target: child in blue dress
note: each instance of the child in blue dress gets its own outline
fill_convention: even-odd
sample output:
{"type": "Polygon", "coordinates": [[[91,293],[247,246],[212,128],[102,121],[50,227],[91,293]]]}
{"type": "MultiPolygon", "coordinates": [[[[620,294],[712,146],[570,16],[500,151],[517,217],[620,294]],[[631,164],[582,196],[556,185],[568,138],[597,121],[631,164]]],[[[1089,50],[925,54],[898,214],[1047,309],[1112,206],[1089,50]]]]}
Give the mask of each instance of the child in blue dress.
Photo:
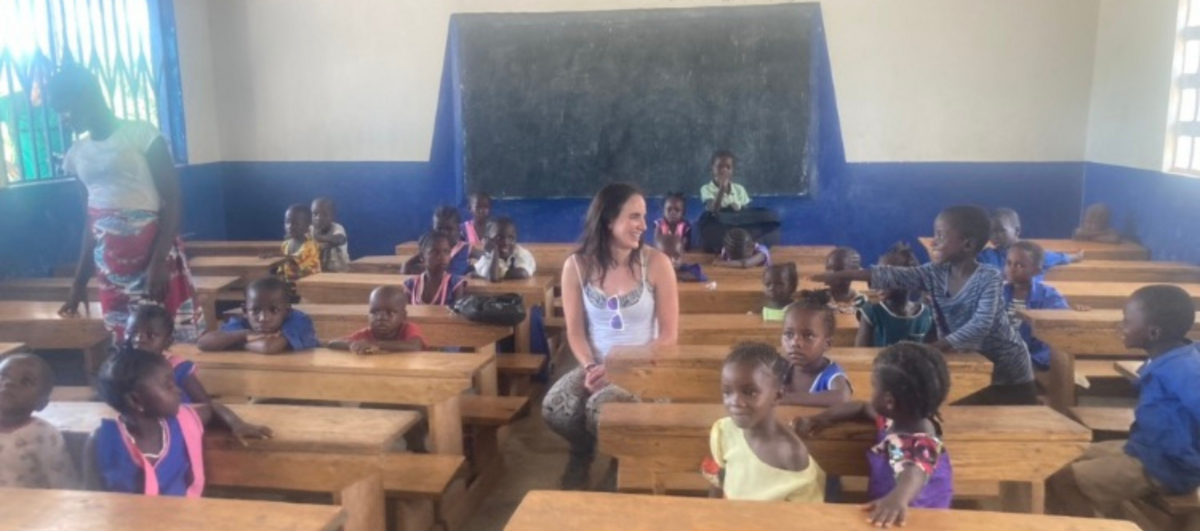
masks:
{"type": "Polygon", "coordinates": [[[719,257],[712,265],[719,267],[745,269],[772,265],[769,248],[755,241],[749,232],[744,229],[734,228],[726,232],[724,243],[719,257]]]}
{"type": "Polygon", "coordinates": [[[813,280],[826,283],[838,280],[869,281],[874,289],[901,288],[926,291],[930,299],[940,339],[933,345],[944,352],[970,350],[977,351],[994,363],[990,387],[956,403],[962,405],[1035,405],[1038,401],[1028,349],[1010,322],[1003,300],[1003,273],[998,269],[980,264],[975,258],[989,240],[991,225],[987,212],[975,206],[955,206],[943,210],[935,220],[931,263],[916,267],[873,266],[869,271],[844,271],[813,276],[813,280]]]}
{"type": "Polygon", "coordinates": [[[844,372],[839,365],[828,358],[827,354],[832,346],[836,323],[836,312],[829,304],[831,299],[827,290],[815,291],[801,290],[798,301],[788,306],[784,317],[781,341],[784,357],[791,364],[783,378],[783,404],[825,407],[846,402],[851,398],[852,390],[844,372]]]}
{"type": "Polygon", "coordinates": [[[456,274],[448,270],[453,252],[453,238],[444,232],[436,231],[427,233],[420,241],[420,255],[424,264],[424,272],[404,282],[404,287],[409,292],[409,305],[431,305],[452,306],[465,294],[466,278],[462,275],[456,274]]]}
{"type": "MultiPolygon", "coordinates": [[[[900,288],[881,291],[881,301],[864,305],[858,312],[859,326],[855,344],[859,347],[884,347],[903,341],[923,342],[933,327],[933,313],[929,306],[914,300],[914,292],[907,289],[900,288]]],[[[917,267],[919,263],[911,248],[905,243],[899,242],[889,249],[880,259],[879,264],[884,266],[899,267],[917,267]]]]}
{"type": "Polygon", "coordinates": [[[686,198],[681,192],[669,192],[664,196],[661,218],[655,221],[653,231],[656,239],[658,235],[674,235],[679,239],[685,253],[691,249],[692,241],[692,226],[686,218],[686,198]]]}
{"type": "MultiPolygon", "coordinates": [[[[1043,247],[1031,241],[1023,240],[1015,243],[1009,248],[1007,262],[1004,270],[1006,279],[1003,291],[1004,301],[1011,321],[1017,328],[1030,353],[1032,363],[1035,370],[1048,371],[1050,360],[1050,346],[1034,336],[1030,324],[1021,319],[1018,311],[1026,309],[1034,310],[1053,309],[1066,310],[1071,308],[1065,298],[1053,287],[1041,282],[1043,247]]],[[[1087,311],[1086,306],[1077,309],[1087,311]]]]}
{"type": "Polygon", "coordinates": [[[181,391],[181,399],[183,404],[200,404],[213,408],[213,412],[230,428],[236,438],[260,438],[269,437],[271,433],[269,428],[244,422],[237,414],[224,405],[213,401],[197,377],[195,363],[170,353],[169,349],[173,343],[174,321],[164,307],[152,304],[143,304],[131,315],[126,328],[126,347],[158,354],[164,357],[172,367],[175,384],[181,391]]]}
{"type": "Polygon", "coordinates": [[[246,290],[246,300],[243,307],[243,316],[234,317],[215,331],[205,332],[196,344],[201,351],[243,350],[264,354],[277,354],[289,351],[298,351],[320,347],[311,318],[301,311],[293,309],[284,283],[276,277],[266,277],[251,282],[246,290]]]}
{"type": "Polygon", "coordinates": [[[214,417],[212,409],[205,405],[182,405],[181,392],[175,381],[172,367],[162,355],[125,347],[106,361],[99,373],[97,386],[104,401],[120,414],[117,419],[104,419],[88,440],[84,454],[84,473],[87,486],[95,490],[155,496],[201,497],[205,484],[202,439],[204,428],[214,417]]]}
{"type": "Polygon", "coordinates": [[[870,522],[877,527],[904,526],[908,507],[940,509],[949,509],[953,494],[952,470],[949,457],[942,443],[939,410],[949,391],[949,372],[941,353],[928,346],[910,342],[902,342],[885,349],[875,360],[872,377],[872,397],[870,402],[851,402],[833,407],[813,417],[794,419],[793,426],[800,437],[809,437],[836,423],[867,419],[878,428],[877,444],[867,454],[870,473],[868,487],[870,522]]]}
{"type": "MultiPolygon", "coordinates": [[[[991,247],[985,249],[978,255],[978,261],[1004,270],[1007,259],[1009,248],[1019,240],[1021,232],[1021,224],[1019,216],[1015,210],[1007,208],[998,208],[991,212],[991,247]]],[[[1043,271],[1061,265],[1082,261],[1083,257],[1082,251],[1071,254],[1045,251],[1041,267],[1043,271]]]]}
{"type": "MultiPolygon", "coordinates": [[[[457,276],[469,276],[473,270],[471,265],[472,249],[468,243],[460,239],[460,232],[461,217],[457,208],[449,206],[441,206],[433,214],[432,232],[426,234],[418,243],[419,248],[424,249],[426,238],[435,233],[443,234],[450,243],[450,248],[447,253],[447,270],[457,276]]],[[[413,275],[421,274],[428,266],[424,259],[423,251],[412,257],[404,264],[403,273],[413,275]]],[[[478,256],[482,256],[483,249],[479,249],[478,256]]]]}

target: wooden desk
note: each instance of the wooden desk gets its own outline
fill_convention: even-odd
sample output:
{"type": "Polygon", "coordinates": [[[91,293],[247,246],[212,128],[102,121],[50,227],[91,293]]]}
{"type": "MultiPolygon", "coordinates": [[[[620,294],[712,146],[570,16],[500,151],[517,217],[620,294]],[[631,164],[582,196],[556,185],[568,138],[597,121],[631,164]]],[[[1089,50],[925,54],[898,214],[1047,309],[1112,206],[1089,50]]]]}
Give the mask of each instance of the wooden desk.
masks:
{"type": "MultiPolygon", "coordinates": [[[[428,345],[435,348],[456,347],[470,349],[476,353],[495,354],[495,343],[514,334],[514,328],[489,325],[470,321],[443,306],[426,306],[409,305],[407,309],[409,322],[416,324],[420,329],[428,345]]],[[[293,306],[312,318],[319,337],[327,341],[346,336],[368,326],[368,306],[364,304],[306,304],[293,306]]]]}
{"type": "Polygon", "coordinates": [[[1139,378],[1138,371],[1145,362],[1139,361],[1119,361],[1114,363],[1114,369],[1125,378],[1132,383],[1136,383],[1139,378]]]}
{"type": "MultiPolygon", "coordinates": [[[[1149,260],[1149,251],[1140,245],[1132,242],[1125,242],[1114,244],[1096,242],[1078,241],[1070,239],[1034,239],[1033,241],[1042,246],[1045,250],[1064,253],[1084,252],[1085,262],[1089,260],[1133,260],[1142,261],[1149,260]]],[[[927,237],[918,239],[927,252],[931,251],[932,238],[927,237]]]]}
{"type": "Polygon", "coordinates": [[[23,351],[26,348],[25,344],[17,342],[0,342],[0,356],[3,356],[23,351]]]}
{"type": "MultiPolygon", "coordinates": [[[[1046,407],[986,407],[953,406],[942,408],[946,446],[951,456],[955,481],[1001,481],[1001,495],[1007,509],[1023,512],[1043,512],[1045,479],[1066,464],[1079,457],[1092,441],[1090,430],[1046,407]]],[[[610,403],[601,410],[599,433],[600,450],[619,459],[618,489],[625,492],[649,492],[665,476],[693,474],[698,478],[698,465],[709,452],[709,435],[713,422],[728,415],[724,406],[716,404],[637,404],[610,403]]],[[[836,426],[807,441],[808,449],[827,473],[844,476],[867,476],[865,454],[876,441],[876,428],[866,422],[836,426]]],[[[819,413],[820,409],[787,406],[776,409],[780,419],[786,423],[796,416],[809,416],[819,413]]]]}
{"type": "Polygon", "coordinates": [[[129,531],[133,530],[190,531],[218,527],[226,529],[252,529],[260,531],[335,531],[341,529],[346,520],[346,513],[339,507],[270,502],[200,498],[150,497],[135,495],[77,491],[0,488],[0,508],[5,516],[0,521],[0,531],[129,531]]]}
{"type": "Polygon", "coordinates": [[[495,369],[495,356],[482,354],[413,353],[365,356],[323,349],[278,355],[265,355],[243,352],[202,353],[192,345],[178,345],[172,348],[173,353],[196,362],[200,380],[211,393],[218,395],[265,397],[304,400],[344,401],[422,406],[427,409],[430,429],[430,452],[462,455],[462,421],[458,397],[473,386],[473,380],[479,379],[481,391],[496,394],[495,374],[484,375],[485,369],[495,369]]]}
{"type": "MultiPolygon", "coordinates": [[[[1065,282],[1056,281],[1047,283],[1056,288],[1067,300],[1072,305],[1085,305],[1097,309],[1122,309],[1132,294],[1138,289],[1156,283],[1150,282],[1065,282]]],[[[1189,293],[1196,304],[1200,307],[1200,284],[1174,284],[1189,293]]]]}
{"type": "Polygon", "coordinates": [[[353,261],[349,264],[349,273],[382,274],[397,275],[402,273],[404,264],[410,259],[412,255],[383,255],[381,256],[365,256],[353,261]]]}
{"type": "MultiPolygon", "coordinates": [[[[678,283],[680,314],[707,314],[715,313],[726,314],[751,312],[760,314],[764,297],[764,293],[761,276],[753,278],[734,278],[716,281],[716,289],[710,289],[710,283],[678,283]]],[[[825,285],[817,285],[806,279],[801,279],[800,289],[823,289],[825,285]]],[[[855,289],[870,294],[866,283],[859,282],[852,285],[855,289]]]]}
{"type": "MultiPolygon", "coordinates": [[[[353,273],[321,273],[298,280],[297,287],[299,294],[306,303],[342,304],[363,304],[368,301],[370,292],[377,287],[385,285],[403,286],[404,281],[413,277],[405,275],[359,274],[353,273]]],[[[553,290],[555,279],[548,276],[537,275],[528,279],[490,283],[482,279],[469,279],[467,285],[466,293],[489,295],[508,293],[515,293],[522,296],[527,315],[531,315],[533,307],[540,304],[547,309],[553,308],[553,290]]],[[[530,319],[528,318],[516,327],[515,334],[516,349],[520,352],[530,352],[530,319]]]]}
{"type": "MultiPolygon", "coordinates": [[[[520,246],[526,249],[533,255],[537,268],[536,275],[554,276],[556,287],[558,284],[565,261],[574,253],[579,244],[574,243],[556,243],[518,242],[520,246]]],[[[406,242],[396,246],[396,255],[405,261],[419,252],[417,242],[406,242]]]]}
{"type": "MultiPolygon", "coordinates": [[[[24,300],[29,301],[64,302],[69,295],[73,279],[61,277],[51,278],[15,279],[0,282],[0,300],[24,300]]],[[[216,302],[221,292],[232,288],[240,279],[235,276],[196,276],[191,279],[196,292],[196,302],[200,307],[206,321],[207,330],[215,330],[217,326],[216,302]]],[[[88,284],[88,300],[94,301],[99,300],[99,283],[93,278],[88,284]]]]}
{"type": "MultiPolygon", "coordinates": [[[[859,507],[845,504],[816,504],[719,500],[660,496],[650,497],[621,494],[578,492],[535,491],[528,493],[507,524],[504,531],[554,531],[560,529],[579,531],[656,531],[674,529],[703,529],[707,530],[768,529],[782,527],[786,529],[836,529],[840,530],[871,529],[859,507]]],[[[973,511],[911,509],[908,514],[907,528],[931,531],[1074,531],[1084,529],[1095,531],[1137,531],[1139,527],[1127,521],[1086,519],[973,511]]]]}
{"type": "MultiPolygon", "coordinates": [[[[759,313],[714,313],[708,314],[686,313],[680,315],[679,343],[685,345],[725,345],[730,346],[742,341],[761,341],[780,348],[783,323],[776,321],[764,321],[759,313]]],[[[834,340],[834,347],[853,347],[859,325],[855,315],[838,313],[836,317],[834,340]]]]}
{"type": "Polygon", "coordinates": [[[184,241],[184,254],[190,258],[216,256],[224,256],[257,257],[267,254],[279,253],[282,240],[272,241],[184,241]]]}
{"type": "Polygon", "coordinates": [[[88,375],[95,375],[107,354],[107,350],[111,343],[110,334],[105,328],[99,303],[87,304],[87,312],[76,318],[64,318],[57,315],[62,302],[16,301],[0,301],[0,341],[24,343],[31,350],[52,349],[78,349],[84,351],[85,369],[88,375]]]}
{"type": "Polygon", "coordinates": [[[270,276],[275,268],[285,262],[285,257],[261,258],[257,256],[202,256],[189,259],[188,264],[189,268],[194,275],[203,276],[234,276],[240,279],[233,287],[241,288],[257,279],[270,276]]]}
{"type": "MultiPolygon", "coordinates": [[[[1087,312],[1079,312],[1072,310],[1025,310],[1020,312],[1020,317],[1031,325],[1034,335],[1051,346],[1048,397],[1049,404],[1063,413],[1076,404],[1075,365],[1077,359],[1094,358],[1113,360],[1145,360],[1145,351],[1125,349],[1118,331],[1122,318],[1122,310],[1095,310],[1087,312]]],[[[1200,339],[1200,320],[1189,335],[1194,339],[1200,339]]]]}
{"type": "Polygon", "coordinates": [[[1184,263],[1123,260],[1085,260],[1081,262],[1052,268],[1046,272],[1046,280],[1052,283],[1064,281],[1079,282],[1136,282],[1159,283],[1200,283],[1200,267],[1184,263]]]}
{"type": "MultiPolygon", "coordinates": [[[[673,402],[700,403],[721,403],[721,369],[730,349],[726,346],[644,346],[640,347],[615,347],[608,355],[605,362],[609,381],[647,400],[669,400],[673,402]]],[[[945,356],[951,375],[950,394],[946,403],[951,403],[987,387],[991,380],[992,364],[980,354],[949,354],[945,356]]],[[[867,400],[871,392],[871,376],[874,359],[882,349],[876,348],[838,348],[830,351],[829,358],[839,364],[846,373],[856,397],[867,400]]]]}
{"type": "MultiPolygon", "coordinates": [[[[269,426],[274,433],[270,439],[245,439],[245,446],[239,442],[226,430],[206,430],[204,442],[206,448],[271,452],[302,452],[379,455],[389,452],[395,442],[420,421],[420,413],[408,411],[275,405],[228,404],[229,408],[249,423],[269,426]]],[[[85,437],[98,428],[102,419],[117,417],[116,412],[102,402],[52,402],[43,411],[36,413],[64,433],[85,437]]]]}

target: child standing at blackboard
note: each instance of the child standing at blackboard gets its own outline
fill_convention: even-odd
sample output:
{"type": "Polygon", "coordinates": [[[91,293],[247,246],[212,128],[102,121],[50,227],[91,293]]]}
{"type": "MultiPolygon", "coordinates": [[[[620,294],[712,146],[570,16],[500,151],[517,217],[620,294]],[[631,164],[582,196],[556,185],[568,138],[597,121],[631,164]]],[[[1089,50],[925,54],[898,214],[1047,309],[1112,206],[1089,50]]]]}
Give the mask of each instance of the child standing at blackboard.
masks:
{"type": "Polygon", "coordinates": [[[744,229],[757,241],[768,247],[778,242],[779,219],[775,212],[764,208],[748,208],[751,200],[745,188],[740,184],[733,182],[733,173],[736,157],[730,150],[718,150],[713,153],[711,163],[712,180],[701,187],[701,198],[705,206],[705,211],[699,219],[700,237],[704,252],[715,253],[722,249],[726,231],[736,228],[744,229]]]}

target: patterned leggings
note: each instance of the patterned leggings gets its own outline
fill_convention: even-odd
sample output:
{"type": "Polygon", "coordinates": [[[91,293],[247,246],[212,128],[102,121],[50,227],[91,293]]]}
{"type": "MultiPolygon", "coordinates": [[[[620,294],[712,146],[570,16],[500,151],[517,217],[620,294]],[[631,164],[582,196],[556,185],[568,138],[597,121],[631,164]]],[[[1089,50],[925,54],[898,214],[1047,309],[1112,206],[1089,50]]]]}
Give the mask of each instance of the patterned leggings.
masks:
{"type": "Polygon", "coordinates": [[[564,375],[547,393],[543,402],[543,418],[550,429],[568,441],[572,453],[590,456],[594,454],[597,440],[599,412],[602,405],[612,402],[639,402],[638,398],[624,389],[611,384],[594,394],[589,393],[584,384],[585,371],[581,366],[564,375]]]}

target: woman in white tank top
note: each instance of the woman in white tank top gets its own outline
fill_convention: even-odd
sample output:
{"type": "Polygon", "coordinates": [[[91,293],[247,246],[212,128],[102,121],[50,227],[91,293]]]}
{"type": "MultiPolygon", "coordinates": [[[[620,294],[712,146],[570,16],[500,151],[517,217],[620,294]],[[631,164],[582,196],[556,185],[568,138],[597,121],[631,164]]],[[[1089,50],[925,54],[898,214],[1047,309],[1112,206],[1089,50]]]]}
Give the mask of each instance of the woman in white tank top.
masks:
{"type": "Polygon", "coordinates": [[[645,199],[633,185],[618,183],[605,186],[594,198],[588,211],[581,247],[565,262],[562,275],[563,302],[568,342],[579,366],[565,375],[549,390],[543,403],[543,417],[550,428],[569,442],[572,456],[562,477],[562,488],[570,490],[585,487],[596,444],[596,425],[601,405],[608,402],[637,400],[630,394],[605,380],[604,358],[613,346],[639,346],[654,343],[672,345],[677,341],[679,308],[676,278],[669,259],[659,251],[643,246],[642,236],[647,229],[645,199]]]}

